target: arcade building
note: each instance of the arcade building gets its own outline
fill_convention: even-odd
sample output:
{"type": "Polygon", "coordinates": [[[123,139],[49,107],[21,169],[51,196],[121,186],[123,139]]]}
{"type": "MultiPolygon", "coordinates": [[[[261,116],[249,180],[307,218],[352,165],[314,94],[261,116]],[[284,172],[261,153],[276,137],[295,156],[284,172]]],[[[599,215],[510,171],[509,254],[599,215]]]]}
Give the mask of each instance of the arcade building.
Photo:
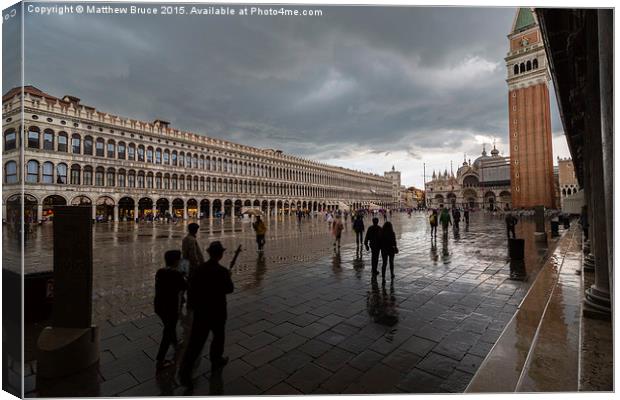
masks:
{"type": "Polygon", "coordinates": [[[313,211],[357,209],[372,206],[388,207],[400,200],[393,197],[393,177],[356,171],[284,154],[280,150],[256,148],[171,128],[166,121],[145,122],[109,114],[81,103],[80,99],[72,96],[55,97],[32,86],[13,88],[3,96],[3,184],[2,202],[5,220],[18,220],[22,194],[24,199],[24,216],[26,222],[37,222],[53,216],[53,205],[93,205],[93,219],[115,221],[167,215],[185,219],[238,215],[246,208],[259,208],[268,216],[290,214],[298,210],[313,211]]]}

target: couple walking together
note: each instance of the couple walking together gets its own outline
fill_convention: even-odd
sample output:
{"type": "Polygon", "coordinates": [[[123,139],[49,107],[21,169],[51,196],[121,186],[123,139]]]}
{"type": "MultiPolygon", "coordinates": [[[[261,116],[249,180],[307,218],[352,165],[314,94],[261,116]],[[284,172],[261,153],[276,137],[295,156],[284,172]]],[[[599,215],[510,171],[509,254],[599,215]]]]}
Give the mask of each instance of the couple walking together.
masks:
{"type": "Polygon", "coordinates": [[[378,226],[379,218],[372,218],[373,225],[368,228],[364,241],[364,245],[367,251],[371,251],[371,263],[373,280],[378,273],[378,268],[379,254],[382,258],[382,263],[381,274],[383,283],[385,284],[386,268],[389,261],[391,280],[394,281],[394,257],[398,252],[397,244],[394,230],[390,221],[384,223],[383,227],[378,226]]]}

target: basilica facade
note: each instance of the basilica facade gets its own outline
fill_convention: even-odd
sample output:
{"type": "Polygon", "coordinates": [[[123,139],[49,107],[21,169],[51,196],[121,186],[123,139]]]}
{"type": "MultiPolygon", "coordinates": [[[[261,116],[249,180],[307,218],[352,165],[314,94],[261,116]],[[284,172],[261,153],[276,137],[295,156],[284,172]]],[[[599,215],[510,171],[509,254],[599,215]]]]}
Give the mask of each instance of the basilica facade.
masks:
{"type": "Polygon", "coordinates": [[[499,154],[498,150],[494,147],[489,156],[484,148],[480,157],[476,158],[473,163],[465,159],[455,174],[446,170],[432,173],[432,180],[425,183],[427,207],[438,208],[442,206],[451,207],[494,210],[512,206],[511,197],[510,164],[510,158],[499,154]]]}

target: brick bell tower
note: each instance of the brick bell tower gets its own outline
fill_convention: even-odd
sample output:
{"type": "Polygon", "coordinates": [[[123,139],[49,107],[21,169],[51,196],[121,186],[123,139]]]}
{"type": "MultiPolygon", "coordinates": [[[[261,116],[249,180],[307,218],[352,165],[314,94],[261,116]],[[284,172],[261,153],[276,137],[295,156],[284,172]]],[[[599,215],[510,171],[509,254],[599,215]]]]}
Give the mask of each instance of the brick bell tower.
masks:
{"type": "Polygon", "coordinates": [[[548,84],[550,80],[545,50],[536,16],[530,8],[519,8],[513,21],[511,32],[508,36],[510,49],[505,60],[508,71],[509,105],[509,115],[512,205],[516,208],[523,207],[527,208],[542,205],[548,208],[555,208],[550,104],[548,84]]]}

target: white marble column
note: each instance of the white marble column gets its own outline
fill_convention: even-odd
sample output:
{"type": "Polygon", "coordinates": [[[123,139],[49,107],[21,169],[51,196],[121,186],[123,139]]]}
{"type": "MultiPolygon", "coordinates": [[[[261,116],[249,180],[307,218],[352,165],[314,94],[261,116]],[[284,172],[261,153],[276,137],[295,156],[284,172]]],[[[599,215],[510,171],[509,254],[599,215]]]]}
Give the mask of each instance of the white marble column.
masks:
{"type": "MultiPolygon", "coordinates": [[[[37,222],[41,222],[43,217],[43,206],[42,204],[38,204],[37,207],[37,222]]],[[[6,215],[6,210],[5,208],[5,214],[3,215],[6,215]]]]}
{"type": "Polygon", "coordinates": [[[117,222],[119,218],[119,209],[117,204],[113,206],[113,222],[117,222]]]}

